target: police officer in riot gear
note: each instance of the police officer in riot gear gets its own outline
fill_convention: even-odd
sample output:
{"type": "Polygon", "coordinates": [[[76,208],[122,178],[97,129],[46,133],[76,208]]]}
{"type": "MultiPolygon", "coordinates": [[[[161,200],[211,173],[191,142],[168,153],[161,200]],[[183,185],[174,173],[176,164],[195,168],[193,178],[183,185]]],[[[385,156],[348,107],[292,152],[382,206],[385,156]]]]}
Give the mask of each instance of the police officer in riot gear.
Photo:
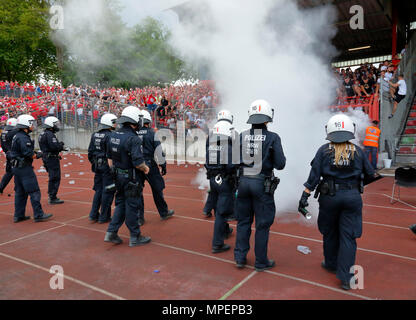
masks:
{"type": "Polygon", "coordinates": [[[6,123],[6,126],[1,135],[1,146],[3,151],[6,155],[6,170],[4,175],[0,183],[0,194],[2,194],[4,190],[7,186],[10,181],[13,177],[12,167],[11,164],[10,151],[13,138],[19,129],[16,129],[17,119],[13,118],[9,118],[6,123]]]}
{"type": "Polygon", "coordinates": [[[140,175],[149,173],[149,169],[144,160],[142,150],[142,142],[136,132],[138,128],[140,117],[140,111],[137,107],[129,106],[124,109],[121,116],[117,121],[122,126],[118,129],[110,134],[107,150],[107,157],[114,176],[114,180],[116,188],[115,202],[116,206],[113,217],[108,228],[104,241],[118,244],[122,243],[122,239],[117,234],[119,229],[125,221],[126,225],[130,232],[130,239],[129,246],[133,247],[151,242],[150,237],[146,237],[141,235],[140,227],[138,221],[138,215],[140,203],[140,198],[143,187],[141,180],[140,175]]]}
{"type": "MultiPolygon", "coordinates": [[[[207,217],[208,218],[212,217],[212,215],[211,211],[214,210],[215,212],[215,205],[217,202],[217,200],[214,195],[216,193],[212,193],[209,189],[207,199],[203,209],[203,215],[207,217]]],[[[227,110],[222,110],[218,112],[217,117],[217,124],[221,122],[228,123],[232,125],[233,125],[233,120],[234,118],[231,112],[227,110]]],[[[234,138],[238,136],[238,134],[235,130],[234,127],[232,130],[234,138]]],[[[234,216],[234,211],[233,211],[229,213],[230,215],[228,219],[226,220],[231,220],[229,218],[234,216]]]]}
{"type": "MultiPolygon", "coordinates": [[[[166,160],[162,150],[161,144],[150,125],[152,121],[150,113],[142,109],[141,114],[142,126],[138,132],[139,137],[142,139],[143,147],[143,156],[148,167],[149,167],[150,171],[145,178],[148,181],[152,191],[154,201],[158,210],[161,220],[166,220],[173,216],[175,210],[169,210],[163,195],[163,190],[165,187],[165,183],[163,177],[167,172],[166,160]],[[158,162],[160,165],[160,169],[159,171],[158,162]]],[[[144,225],[144,203],[143,196],[142,194],[139,216],[139,221],[140,225],[144,225]]]]}
{"type": "Polygon", "coordinates": [[[59,126],[59,120],[55,117],[51,116],[46,118],[44,122],[44,132],[40,135],[38,139],[40,148],[42,152],[42,157],[44,166],[47,171],[49,176],[48,189],[49,200],[48,201],[49,204],[61,204],[65,202],[56,197],[57,195],[61,179],[60,158],[61,160],[59,153],[65,150],[63,142],[58,141],[56,134],[60,129],[59,126]]]}
{"type": "Polygon", "coordinates": [[[328,271],[336,274],[341,281],[341,287],[346,290],[350,290],[350,281],[353,275],[349,270],[355,263],[356,247],[356,239],[362,236],[362,203],[361,194],[363,190],[363,177],[368,180],[375,179],[377,176],[363,150],[349,141],[355,138],[355,125],[349,117],[343,114],[338,114],[330,118],[326,127],[328,143],[319,148],[311,164],[311,170],[299,203],[299,210],[304,210],[308,205],[308,199],[312,191],[317,188],[316,198],[319,194],[319,206],[318,227],[323,236],[324,260],[321,265],[328,271]]]}
{"type": "MultiPolygon", "coordinates": [[[[212,253],[219,253],[229,250],[230,246],[224,243],[224,239],[229,237],[233,230],[228,224],[226,219],[234,210],[234,194],[237,165],[232,163],[232,153],[234,144],[232,140],[233,128],[229,122],[223,121],[219,121],[214,127],[207,139],[206,146],[206,162],[207,176],[210,182],[210,192],[214,201],[213,205],[215,212],[215,218],[214,231],[212,245],[212,253]]],[[[240,151],[236,150],[237,154],[240,151]]]]}
{"type": "Polygon", "coordinates": [[[25,215],[25,210],[28,196],[30,195],[30,198],[34,214],[34,222],[40,222],[45,221],[52,217],[52,214],[45,214],[40,203],[41,198],[41,194],[36,176],[33,169],[32,164],[34,158],[41,158],[41,152],[36,153],[34,150],[34,142],[30,139],[29,135],[32,131],[35,120],[31,115],[22,115],[18,117],[16,128],[19,129],[13,138],[10,154],[14,177],[15,185],[15,205],[14,222],[16,223],[30,219],[30,217],[25,215]]]}
{"type": "Polygon", "coordinates": [[[103,115],[100,120],[98,131],[92,134],[88,150],[88,159],[92,166],[92,171],[95,173],[93,190],[95,191],[91,210],[89,216],[89,220],[93,222],[104,223],[111,221],[111,206],[114,196],[114,190],[110,187],[113,183],[113,177],[106,156],[109,137],[111,133],[116,127],[117,116],[109,113],[103,115]],[[102,212],[99,214],[100,207],[102,212]]]}
{"type": "Polygon", "coordinates": [[[250,247],[249,242],[251,231],[251,226],[255,217],[256,226],[255,243],[255,254],[256,258],[254,266],[257,271],[261,271],[272,268],[276,263],[268,258],[267,250],[270,227],[274,221],[276,209],[274,199],[274,192],[280,180],[273,175],[273,169],[281,170],[285,168],[286,160],[281,144],[281,140],[278,134],[268,131],[267,124],[273,121],[274,110],[266,100],[256,100],[251,105],[248,112],[249,116],[247,123],[252,125],[251,129],[240,133],[241,159],[241,166],[239,172],[240,177],[237,193],[236,206],[237,226],[236,245],[234,251],[234,257],[237,268],[243,268],[247,262],[246,257],[250,247]]]}

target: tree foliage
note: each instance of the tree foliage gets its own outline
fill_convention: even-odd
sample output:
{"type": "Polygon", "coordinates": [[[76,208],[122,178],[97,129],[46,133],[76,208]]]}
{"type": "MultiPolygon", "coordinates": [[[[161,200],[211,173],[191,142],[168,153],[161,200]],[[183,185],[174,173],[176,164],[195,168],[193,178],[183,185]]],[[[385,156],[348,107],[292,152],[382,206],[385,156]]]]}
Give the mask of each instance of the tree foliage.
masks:
{"type": "Polygon", "coordinates": [[[72,0],[0,0],[0,79],[23,81],[37,81],[41,75],[47,79],[60,80],[63,85],[76,84],[83,84],[124,87],[142,87],[148,85],[162,85],[193,74],[181,59],[177,58],[168,43],[170,32],[161,22],[149,17],[133,27],[126,26],[119,15],[119,3],[115,0],[102,0],[99,12],[100,22],[94,21],[94,13],[83,15],[65,11],[65,30],[51,30],[49,23],[49,7],[54,4],[63,5],[65,10],[72,0]]]}
{"type": "Polygon", "coordinates": [[[48,17],[49,2],[44,0],[22,0],[16,1],[0,0],[0,79],[15,80],[22,82],[27,81],[37,80],[40,74],[44,75],[47,78],[56,78],[58,71],[56,63],[56,49],[49,36],[49,28],[48,17]]]}
{"type": "Polygon", "coordinates": [[[65,84],[80,84],[84,83],[120,87],[140,87],[168,83],[183,77],[188,77],[191,73],[182,60],[176,57],[168,43],[170,32],[158,21],[149,17],[131,29],[116,23],[117,19],[113,17],[112,24],[117,24],[111,28],[111,36],[101,34],[89,35],[90,46],[99,53],[99,59],[84,59],[67,51],[63,79],[65,84]]]}

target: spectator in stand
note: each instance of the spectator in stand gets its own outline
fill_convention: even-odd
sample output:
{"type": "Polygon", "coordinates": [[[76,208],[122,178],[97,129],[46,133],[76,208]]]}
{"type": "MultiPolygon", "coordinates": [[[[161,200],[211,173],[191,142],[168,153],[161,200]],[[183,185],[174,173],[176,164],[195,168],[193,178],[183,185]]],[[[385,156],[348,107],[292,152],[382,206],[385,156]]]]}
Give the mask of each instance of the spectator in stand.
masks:
{"type": "Polygon", "coordinates": [[[395,95],[392,94],[392,100],[394,100],[394,106],[392,112],[392,114],[387,118],[392,119],[397,109],[398,104],[405,98],[407,91],[407,87],[406,83],[404,79],[404,75],[400,74],[398,78],[400,80],[395,84],[390,81],[389,82],[389,83],[392,87],[397,89],[395,95]]]}
{"type": "Polygon", "coordinates": [[[377,82],[375,94],[379,94],[379,93],[382,88],[382,92],[389,92],[389,84],[386,80],[385,82],[385,75],[386,71],[381,71],[380,77],[377,80],[377,82]]]}
{"type": "Polygon", "coordinates": [[[389,65],[389,61],[387,60],[385,60],[381,66],[380,70],[382,71],[386,71],[389,65]]]}
{"type": "Polygon", "coordinates": [[[362,77],[361,84],[361,90],[368,98],[373,92],[373,84],[374,84],[372,79],[367,77],[367,75],[363,75],[362,77]]]}
{"type": "Polygon", "coordinates": [[[362,95],[361,84],[357,77],[357,75],[358,74],[354,73],[353,78],[353,89],[357,97],[361,97],[362,95]]]}
{"type": "Polygon", "coordinates": [[[346,76],[343,83],[344,90],[346,97],[354,97],[355,95],[353,85],[349,76],[346,76]]]}
{"type": "Polygon", "coordinates": [[[393,65],[390,64],[387,69],[387,72],[385,74],[385,81],[390,81],[393,77],[394,72],[394,68],[393,65]]]}

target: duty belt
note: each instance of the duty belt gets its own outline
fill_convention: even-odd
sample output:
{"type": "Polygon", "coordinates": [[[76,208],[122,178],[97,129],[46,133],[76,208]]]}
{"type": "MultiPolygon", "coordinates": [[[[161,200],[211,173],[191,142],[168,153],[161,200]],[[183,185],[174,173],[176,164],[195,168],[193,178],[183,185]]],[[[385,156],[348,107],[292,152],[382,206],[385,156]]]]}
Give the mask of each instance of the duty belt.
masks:
{"type": "Polygon", "coordinates": [[[335,184],[335,191],[344,190],[352,190],[360,188],[358,184],[335,184]]]}
{"type": "Polygon", "coordinates": [[[257,174],[259,175],[243,175],[242,177],[253,179],[263,180],[267,178],[268,177],[262,174],[257,174]]]}
{"type": "Polygon", "coordinates": [[[59,154],[49,153],[48,152],[44,153],[45,157],[48,158],[56,158],[54,157],[58,158],[59,156],[59,154]]]}

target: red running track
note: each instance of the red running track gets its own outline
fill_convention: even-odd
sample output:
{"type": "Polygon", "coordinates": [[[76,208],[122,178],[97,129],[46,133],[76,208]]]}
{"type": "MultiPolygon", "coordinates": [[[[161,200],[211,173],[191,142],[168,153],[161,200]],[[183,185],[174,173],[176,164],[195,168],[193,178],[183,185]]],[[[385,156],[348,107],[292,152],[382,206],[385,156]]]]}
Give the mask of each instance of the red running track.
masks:
{"type": "MultiPolygon", "coordinates": [[[[269,256],[277,261],[276,268],[260,273],[253,270],[254,255],[251,249],[248,258],[249,267],[239,271],[234,265],[232,250],[219,254],[211,254],[211,244],[213,229],[213,218],[207,220],[202,214],[205,192],[191,184],[199,168],[193,165],[187,166],[168,165],[165,195],[170,208],[175,209],[175,217],[166,221],[160,221],[149,188],[145,188],[145,210],[146,223],[142,228],[142,234],[152,236],[152,244],[134,248],[128,247],[128,231],[124,225],[119,233],[125,240],[123,244],[118,246],[102,242],[108,225],[90,224],[88,216],[93,195],[92,184],[92,174],[86,156],[71,154],[62,159],[62,180],[59,195],[66,203],[53,207],[47,204],[47,176],[45,172],[37,173],[42,192],[42,204],[46,213],[54,213],[54,218],[44,223],[35,223],[31,220],[17,224],[13,223],[14,198],[12,181],[0,198],[0,299],[168,299],[172,300],[259,299],[416,299],[416,238],[407,227],[416,222],[416,194],[409,189],[401,189],[401,202],[390,204],[393,178],[385,178],[367,187],[364,195],[363,226],[363,236],[359,239],[356,263],[364,268],[364,289],[344,291],[339,286],[339,280],[319,266],[323,258],[322,247],[322,237],[314,224],[307,224],[301,215],[279,213],[271,229],[269,244],[269,256]],[[63,266],[64,273],[64,290],[51,290],[49,284],[52,275],[48,270],[55,265],[63,266]],[[297,245],[306,245],[312,250],[312,254],[304,255],[296,250],[297,245]]],[[[235,234],[227,242],[234,248],[235,234]]],[[[32,215],[32,209],[28,203],[27,214],[32,215]]],[[[4,157],[1,158],[0,167],[4,167],[4,157]]],[[[36,160],[36,171],[42,162],[36,160]]]]}

